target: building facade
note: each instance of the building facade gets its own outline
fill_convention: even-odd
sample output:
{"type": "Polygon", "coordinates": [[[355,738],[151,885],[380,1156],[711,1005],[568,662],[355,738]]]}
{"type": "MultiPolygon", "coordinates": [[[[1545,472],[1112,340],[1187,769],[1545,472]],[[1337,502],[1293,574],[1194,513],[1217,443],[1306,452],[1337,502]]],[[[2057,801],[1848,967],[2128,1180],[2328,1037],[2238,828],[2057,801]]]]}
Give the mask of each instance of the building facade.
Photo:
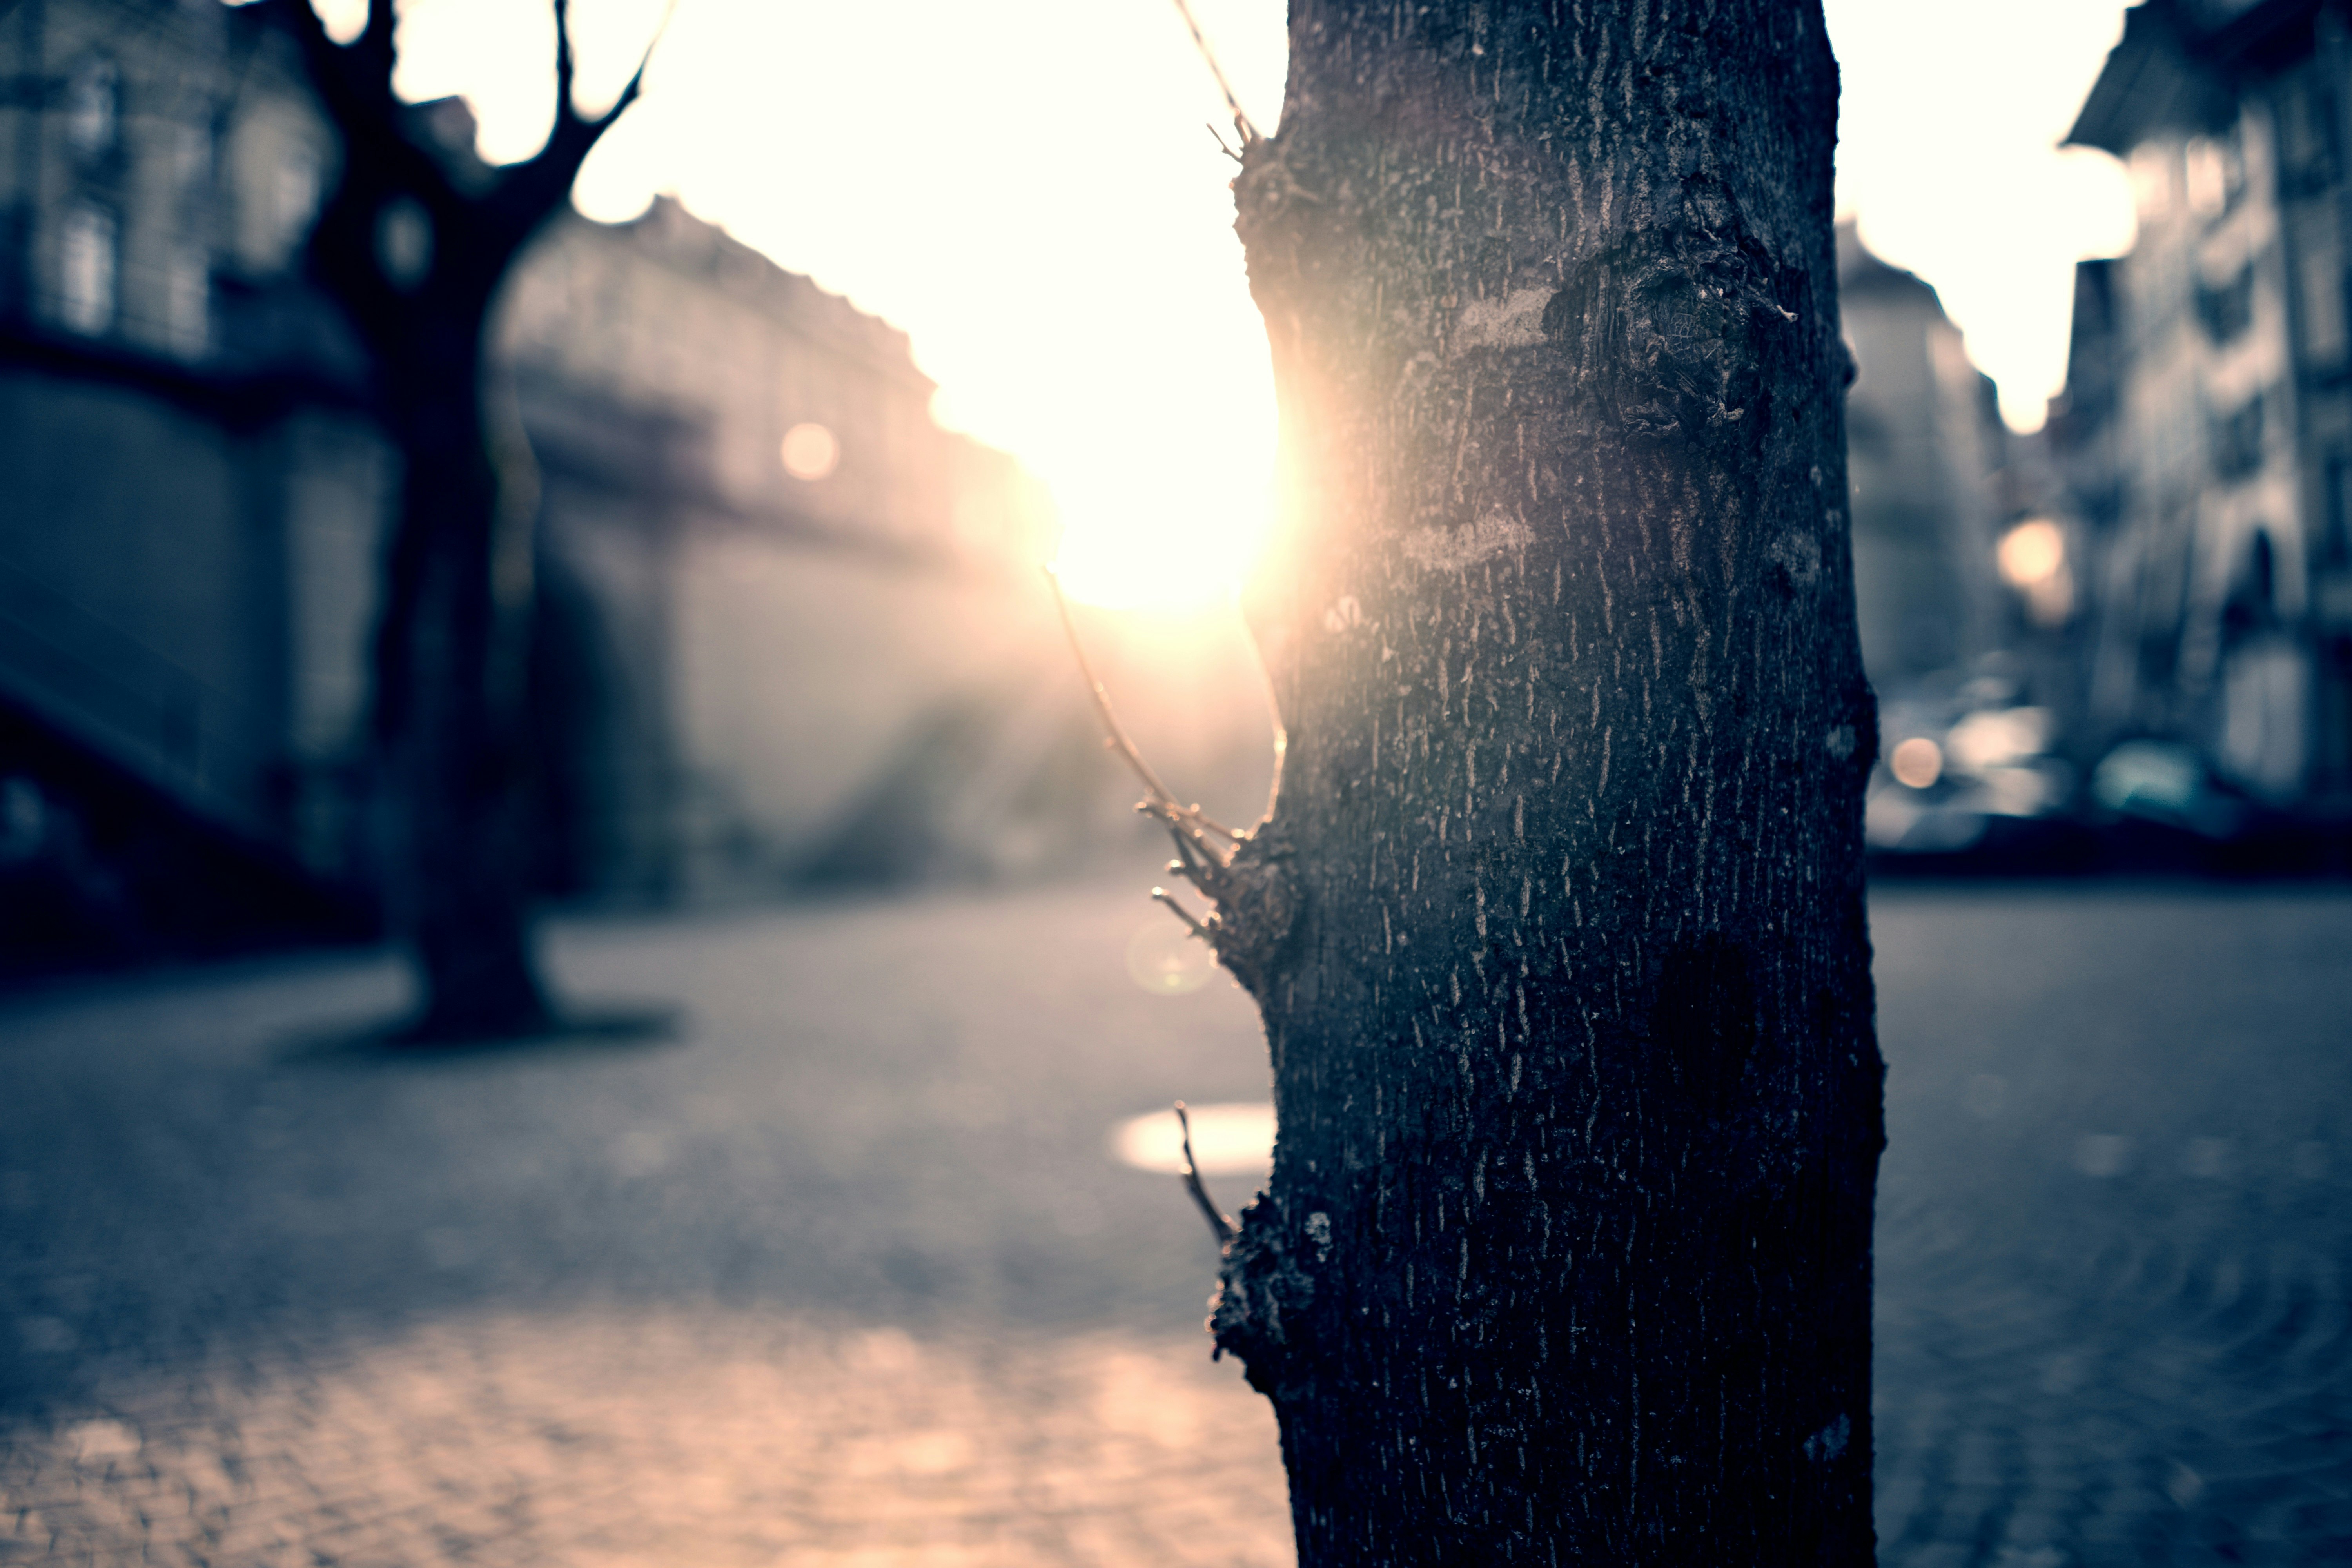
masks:
{"type": "Polygon", "coordinates": [[[2072,364],[2053,436],[2089,532],[2093,610],[2085,718],[2103,746],[2147,740],[2188,747],[2231,787],[2274,806],[2298,809],[2343,800],[2352,784],[2352,335],[2347,327],[2347,240],[2352,238],[2352,195],[2344,162],[2352,140],[2352,13],[2338,0],[2147,0],[2134,9],[2069,138],[2126,160],[2135,189],[2139,235],[2127,256],[2084,265],[2078,277],[2072,364]]]}
{"type": "MultiPolygon", "coordinates": [[[[542,472],[531,709],[550,891],[662,900],[828,868],[845,877],[990,866],[1039,820],[1076,826],[1100,791],[1102,763],[1034,566],[1052,549],[1047,499],[1013,458],[937,426],[906,336],[664,200],[630,224],[562,217],[520,263],[496,323],[496,356],[542,472]]],[[[128,883],[108,844],[153,828],[104,829],[98,795],[203,838],[253,876],[364,894],[375,877],[366,720],[378,573],[400,467],[370,414],[370,365],[332,308],[305,282],[303,241],[339,154],[289,43],[257,12],[205,0],[22,0],[0,13],[0,879],[102,904],[128,883]]],[[[455,100],[417,107],[415,134],[449,158],[471,158],[472,117],[455,100]]]]}
{"type": "Polygon", "coordinates": [[[1856,602],[1866,671],[1881,695],[1903,692],[1934,678],[1964,679],[1977,660],[2000,643],[1999,603],[1992,569],[2007,441],[1991,382],[1976,368],[1932,286],[1870,253],[1851,221],[1838,227],[1841,323],[1857,370],[1845,399],[1856,602]]]}

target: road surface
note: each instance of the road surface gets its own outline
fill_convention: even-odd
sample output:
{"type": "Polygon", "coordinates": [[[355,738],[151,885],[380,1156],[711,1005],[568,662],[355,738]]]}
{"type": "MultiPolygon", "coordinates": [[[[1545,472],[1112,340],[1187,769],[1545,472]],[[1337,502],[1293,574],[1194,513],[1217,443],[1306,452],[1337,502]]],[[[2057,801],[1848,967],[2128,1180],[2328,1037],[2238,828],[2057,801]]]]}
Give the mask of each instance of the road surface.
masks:
{"type": "MultiPolygon", "coordinates": [[[[0,1006],[0,1563],[739,1564],[1282,1564],[1290,1557],[1272,1419],[1199,1331],[1214,1247],[1173,1183],[1109,1158],[1108,1129],[1169,1100],[1262,1100],[1267,1069],[1251,1009],[1228,985],[1160,996],[1129,978],[1126,943],[1157,912],[1132,889],[1091,887],[557,930],[551,942],[564,992],[611,1026],[551,1045],[415,1059],[368,1041],[406,997],[395,965],[340,955],[46,989],[0,1006]]],[[[1880,1201],[1878,1411],[1881,1561],[1918,1565],[2301,1562],[2352,1559],[2352,892],[2096,887],[1882,891],[1874,905],[1891,1132],[1880,1201]]]]}

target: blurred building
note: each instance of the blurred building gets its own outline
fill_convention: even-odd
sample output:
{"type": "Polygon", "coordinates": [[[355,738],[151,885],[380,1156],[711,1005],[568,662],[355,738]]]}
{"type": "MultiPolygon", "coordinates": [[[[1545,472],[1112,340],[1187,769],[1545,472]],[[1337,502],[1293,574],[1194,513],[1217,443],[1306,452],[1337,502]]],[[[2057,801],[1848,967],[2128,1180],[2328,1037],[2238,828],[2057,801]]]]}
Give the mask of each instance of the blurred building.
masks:
{"type": "Polygon", "coordinates": [[[2007,441],[1992,382],[1975,367],[1932,287],[1870,253],[1849,220],[1837,230],[1841,320],[1857,369],[1845,403],[1856,597],[1865,668],[1881,694],[1902,693],[1936,676],[1962,679],[1980,657],[1997,646],[2000,630],[1993,560],[2007,441]]]}
{"type": "MultiPolygon", "coordinates": [[[[1011,609],[1034,594],[1034,563],[1051,553],[1051,509],[1042,490],[1009,456],[937,426],[929,410],[935,384],[914,366],[907,335],[774,264],[664,196],[639,220],[609,226],[565,216],[518,267],[496,333],[543,478],[541,595],[550,672],[570,678],[538,704],[548,754],[572,758],[548,823],[568,839],[550,866],[557,888],[660,896],[770,875],[803,858],[889,766],[890,753],[936,705],[995,677],[1014,647],[1034,645],[1043,622],[1011,609]]],[[[447,105],[453,149],[471,149],[472,118],[447,105]]]]}
{"type": "MultiPolygon", "coordinates": [[[[2136,191],[2139,237],[2128,256],[2080,268],[2068,387],[2053,409],[2053,443],[2084,525],[2083,584],[2091,595],[2085,718],[2097,747],[2161,771],[2168,746],[2252,798],[2284,807],[2352,789],[2352,336],[2347,334],[2347,112],[2352,112],[2352,50],[2346,7],[2336,0],[2147,0],[2134,9],[2069,138],[2126,160],[2136,191]]],[[[2132,781],[2105,763],[2104,793],[2128,793],[2132,781]]]]}
{"type": "Polygon", "coordinates": [[[1879,697],[1882,764],[1874,773],[1865,809],[1865,842],[1883,857],[2006,853],[2036,824],[2066,808],[2074,794],[2075,769],[2065,756],[2079,684],[2071,633],[2076,606],[2063,574],[2064,491],[2037,439],[2011,435],[2000,416],[1995,385],[1969,359],[1962,337],[1928,283],[1871,255],[1849,223],[1838,229],[1842,319],[1857,372],[1845,398],[1855,595],[1865,668],[1879,697]]]}
{"type": "Polygon", "coordinates": [[[331,555],[368,562],[388,473],[385,452],[362,416],[365,369],[337,321],[293,278],[292,264],[331,151],[283,41],[226,6],[45,0],[0,12],[0,787],[9,799],[0,956],[81,944],[133,945],[146,927],[205,922],[171,915],[193,881],[217,887],[216,923],[248,893],[247,920],[313,921],[338,885],[302,865],[292,829],[293,780],[359,695],[359,644],[335,628],[366,615],[364,573],[340,605],[316,578],[331,555]]]}
{"type": "MultiPolygon", "coordinates": [[[[398,466],[369,415],[370,365],[302,273],[302,241],[339,154],[289,41],[256,13],[204,0],[26,0],[0,14],[0,904],[128,939],[168,905],[214,926],[242,889],[269,920],[361,919],[373,875],[365,719],[378,568],[398,466]]],[[[543,477],[533,673],[544,885],[556,893],[664,899],[805,877],[866,879],[1043,864],[1087,837],[1104,764],[1034,571],[1053,525],[1041,490],[1009,457],[937,426],[906,336],[662,200],[634,223],[561,219],[518,267],[496,340],[543,477]]],[[[1247,670],[1218,652],[1171,679],[1244,694],[1241,714],[1179,739],[1174,760],[1226,763],[1261,720],[1247,670]]],[[[450,100],[416,109],[415,136],[451,159],[471,159],[471,114],[450,100]]],[[[1145,657],[1108,637],[1103,661],[1145,657]]]]}

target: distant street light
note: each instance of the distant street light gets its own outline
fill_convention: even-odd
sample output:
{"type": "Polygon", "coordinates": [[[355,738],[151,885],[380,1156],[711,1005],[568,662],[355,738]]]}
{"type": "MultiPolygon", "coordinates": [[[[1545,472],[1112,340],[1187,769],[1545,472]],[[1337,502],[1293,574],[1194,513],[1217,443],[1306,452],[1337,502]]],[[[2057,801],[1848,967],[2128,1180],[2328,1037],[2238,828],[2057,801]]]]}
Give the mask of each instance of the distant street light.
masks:
{"type": "Polygon", "coordinates": [[[1923,737],[1913,737],[1899,743],[1889,756],[1889,768],[1898,782],[1914,789],[1925,789],[1935,784],[1943,772],[1943,756],[1941,749],[1935,741],[1923,737]]]}
{"type": "Polygon", "coordinates": [[[2064,541],[2056,524],[2045,519],[2034,518],[2018,524],[2003,536],[1998,547],[1998,563],[2002,578],[2014,587],[2024,591],[2054,577],[2064,565],[2064,541]]]}
{"type": "Polygon", "coordinates": [[[2057,523],[2048,519],[2036,517],[2021,521],[2003,534],[1996,549],[1997,564],[2001,578],[2025,598],[2031,617],[2037,626],[2050,626],[2063,624],[2073,609],[2073,582],[2067,567],[2064,534],[2057,523]]]}
{"type": "Polygon", "coordinates": [[[839,443],[832,432],[822,424],[803,423],[792,426],[783,438],[781,449],[782,462],[789,474],[803,481],[814,482],[828,477],[837,466],[840,453],[839,443]]]}

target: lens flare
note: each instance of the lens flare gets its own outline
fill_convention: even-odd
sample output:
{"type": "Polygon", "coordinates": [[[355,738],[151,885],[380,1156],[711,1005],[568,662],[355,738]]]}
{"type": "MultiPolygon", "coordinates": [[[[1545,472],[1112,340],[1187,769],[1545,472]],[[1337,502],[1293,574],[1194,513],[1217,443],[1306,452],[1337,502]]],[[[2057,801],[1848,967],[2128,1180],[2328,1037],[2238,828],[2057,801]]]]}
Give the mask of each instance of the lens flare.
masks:
{"type": "Polygon", "coordinates": [[[1933,741],[1923,737],[1913,737],[1903,742],[1895,747],[1889,759],[1889,768],[1898,782],[1914,789],[1924,789],[1935,784],[1944,771],[1942,749],[1933,741]]]}
{"type": "Polygon", "coordinates": [[[1213,976],[1216,960],[1205,942],[1196,938],[1171,917],[1162,917],[1137,929],[1127,944],[1126,962],[1129,976],[1145,990],[1160,995],[1183,994],[1204,987],[1213,976]]]}
{"type": "Polygon", "coordinates": [[[781,448],[782,463],[790,475],[803,481],[814,482],[828,477],[838,464],[840,454],[838,440],[825,426],[804,422],[792,427],[783,437],[781,448]]]}
{"type": "MultiPolygon", "coordinates": [[[[1273,1106],[1265,1103],[1234,1102],[1188,1106],[1195,1165],[1202,1175],[1265,1174],[1271,1167],[1276,1127],[1273,1106]]],[[[1125,1120],[1111,1127],[1107,1143],[1112,1156],[1127,1165],[1164,1173],[1181,1173],[1182,1167],[1182,1137],[1178,1120],[1171,1110],[1160,1110],[1125,1120]]]]}
{"type": "Polygon", "coordinates": [[[2034,518],[2019,524],[2000,538],[1997,552],[1998,567],[2003,579],[2016,588],[2030,588],[2053,579],[2064,563],[2064,540],[2059,527],[2049,520],[2034,518]]]}

